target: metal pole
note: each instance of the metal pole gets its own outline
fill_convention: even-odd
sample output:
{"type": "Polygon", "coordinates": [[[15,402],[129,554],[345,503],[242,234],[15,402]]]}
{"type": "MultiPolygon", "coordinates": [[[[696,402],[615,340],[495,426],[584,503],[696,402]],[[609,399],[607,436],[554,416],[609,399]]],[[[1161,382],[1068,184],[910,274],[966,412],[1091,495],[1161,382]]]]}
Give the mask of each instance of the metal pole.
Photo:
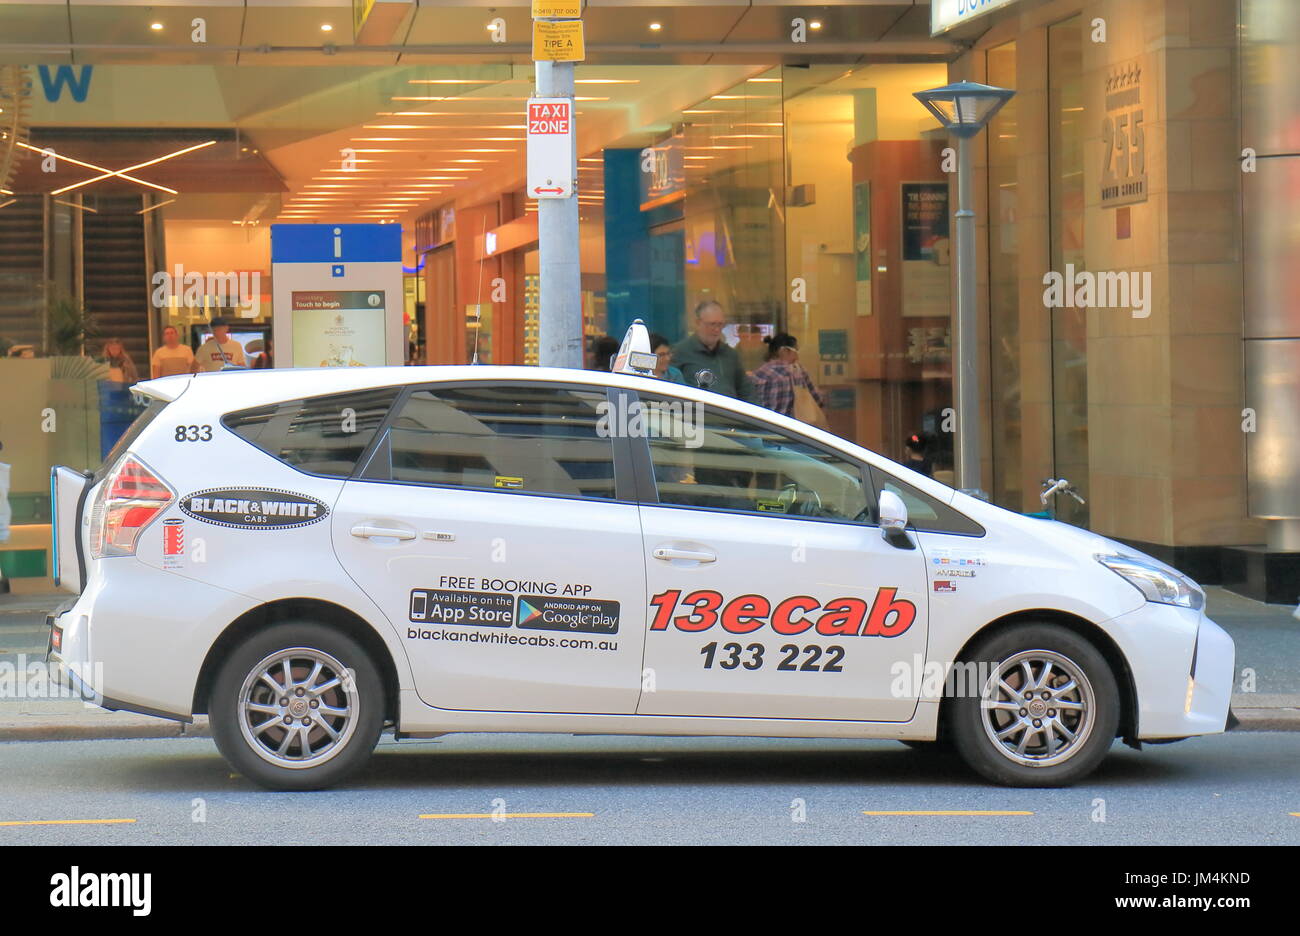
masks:
{"type": "Polygon", "coordinates": [[[975,216],[972,204],[973,173],[971,165],[970,142],[965,136],[957,139],[958,167],[958,186],[956,218],[956,276],[958,289],[953,353],[956,413],[956,431],[957,488],[965,490],[980,490],[980,424],[977,381],[975,216]]]}
{"type": "MultiPolygon", "coordinates": [[[[539,328],[539,363],[543,366],[581,369],[584,363],[579,244],[579,206],[576,189],[570,198],[540,198],[538,202],[540,297],[539,328]]],[[[574,62],[536,61],[535,66],[536,92],[537,97],[574,97],[574,62]]],[[[576,152],[572,169],[576,178],[576,152]]]]}

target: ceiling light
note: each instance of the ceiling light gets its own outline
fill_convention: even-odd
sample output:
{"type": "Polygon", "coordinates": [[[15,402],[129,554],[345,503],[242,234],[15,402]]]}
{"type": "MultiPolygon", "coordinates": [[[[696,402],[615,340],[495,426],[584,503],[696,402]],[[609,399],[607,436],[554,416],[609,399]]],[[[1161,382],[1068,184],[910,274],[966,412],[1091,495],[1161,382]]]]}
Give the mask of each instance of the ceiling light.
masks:
{"type": "Polygon", "coordinates": [[[154,22],[150,24],[150,29],[154,31],[161,31],[165,26],[160,22],[154,22]]]}
{"type": "Polygon", "coordinates": [[[325,32],[329,32],[333,30],[332,24],[326,23],[321,25],[320,29],[325,32]]]}
{"type": "Polygon", "coordinates": [[[649,29],[653,31],[658,31],[662,29],[662,24],[657,22],[653,22],[649,24],[649,29]]]}
{"type": "Polygon", "coordinates": [[[817,20],[813,20],[808,24],[810,29],[816,30],[822,28],[822,23],[817,20]]]}

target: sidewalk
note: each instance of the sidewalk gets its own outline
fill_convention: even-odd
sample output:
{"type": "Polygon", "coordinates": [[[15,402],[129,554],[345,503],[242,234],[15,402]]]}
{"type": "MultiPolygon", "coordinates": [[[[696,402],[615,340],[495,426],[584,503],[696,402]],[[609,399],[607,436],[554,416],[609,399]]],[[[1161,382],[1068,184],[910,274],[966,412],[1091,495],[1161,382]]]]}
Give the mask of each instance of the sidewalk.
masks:
{"type": "MultiPolygon", "coordinates": [[[[1212,586],[1207,588],[1208,615],[1232,635],[1237,647],[1237,679],[1231,707],[1241,723],[1239,730],[1262,731],[1300,731],[1300,622],[1292,617],[1292,606],[1262,604],[1212,586]]],[[[0,699],[0,741],[204,737],[211,736],[206,717],[200,716],[190,725],[130,713],[111,713],[74,699],[38,700],[0,699]]],[[[13,665],[21,653],[29,663],[45,659],[44,614],[70,596],[65,592],[42,594],[0,595],[0,661],[13,665]]]]}

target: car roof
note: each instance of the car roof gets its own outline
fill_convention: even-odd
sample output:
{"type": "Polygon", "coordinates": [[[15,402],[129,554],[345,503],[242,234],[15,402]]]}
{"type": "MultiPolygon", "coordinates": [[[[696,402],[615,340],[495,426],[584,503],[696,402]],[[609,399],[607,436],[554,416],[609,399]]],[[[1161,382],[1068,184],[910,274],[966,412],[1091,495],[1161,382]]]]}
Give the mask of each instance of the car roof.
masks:
{"type": "Polygon", "coordinates": [[[139,383],[133,388],[147,396],[170,402],[184,395],[186,408],[209,409],[218,414],[300,398],[384,387],[457,382],[549,382],[620,388],[674,397],[755,418],[822,443],[894,473],[905,471],[907,482],[947,504],[957,492],[947,485],[913,472],[887,458],[826,431],[763,407],[711,391],[646,376],[577,369],[508,365],[427,365],[423,366],[288,368],[261,370],[233,370],[168,377],[139,383]]]}

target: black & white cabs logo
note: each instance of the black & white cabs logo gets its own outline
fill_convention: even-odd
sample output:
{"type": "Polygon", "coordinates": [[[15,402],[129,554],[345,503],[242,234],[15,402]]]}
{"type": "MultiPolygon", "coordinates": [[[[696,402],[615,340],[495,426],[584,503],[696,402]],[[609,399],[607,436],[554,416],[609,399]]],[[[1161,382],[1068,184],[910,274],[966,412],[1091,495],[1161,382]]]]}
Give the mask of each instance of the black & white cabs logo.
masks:
{"type": "Polygon", "coordinates": [[[250,487],[205,489],[180,498],[180,509],[189,516],[201,521],[225,527],[244,529],[289,529],[309,525],[325,518],[329,511],[324,503],[312,497],[284,490],[250,487]]]}

